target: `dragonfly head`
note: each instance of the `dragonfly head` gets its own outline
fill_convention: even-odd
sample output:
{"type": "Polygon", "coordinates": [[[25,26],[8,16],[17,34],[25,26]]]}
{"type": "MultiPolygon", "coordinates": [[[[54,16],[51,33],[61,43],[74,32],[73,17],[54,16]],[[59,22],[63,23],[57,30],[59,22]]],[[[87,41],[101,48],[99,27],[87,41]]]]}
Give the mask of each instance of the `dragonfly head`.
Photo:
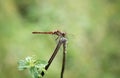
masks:
{"type": "Polygon", "coordinates": [[[52,33],[58,36],[65,37],[66,33],[64,32],[62,32],[58,30],[57,30],[52,33]]]}

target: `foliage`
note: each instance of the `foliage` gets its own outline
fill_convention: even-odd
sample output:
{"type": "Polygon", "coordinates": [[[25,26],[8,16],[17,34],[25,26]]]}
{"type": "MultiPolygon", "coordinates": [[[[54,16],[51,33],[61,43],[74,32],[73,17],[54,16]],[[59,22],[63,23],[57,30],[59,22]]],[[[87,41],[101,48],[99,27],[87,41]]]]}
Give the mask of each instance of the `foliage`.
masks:
{"type": "Polygon", "coordinates": [[[41,73],[44,72],[45,73],[46,72],[45,67],[47,64],[45,61],[41,61],[41,60],[34,58],[36,57],[31,57],[30,56],[26,57],[24,60],[20,60],[18,63],[19,66],[18,67],[19,70],[23,70],[28,69],[32,75],[33,77],[34,78],[42,78],[41,73]]]}

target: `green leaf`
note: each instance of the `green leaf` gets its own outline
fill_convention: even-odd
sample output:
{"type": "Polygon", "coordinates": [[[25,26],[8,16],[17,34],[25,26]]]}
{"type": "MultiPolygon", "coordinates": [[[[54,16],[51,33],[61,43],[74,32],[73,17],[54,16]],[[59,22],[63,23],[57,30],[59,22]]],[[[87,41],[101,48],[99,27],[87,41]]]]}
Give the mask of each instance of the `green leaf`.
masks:
{"type": "Polygon", "coordinates": [[[18,63],[18,69],[20,70],[29,69],[30,73],[32,74],[33,78],[42,78],[41,73],[44,72],[45,73],[46,72],[45,67],[47,64],[48,63],[42,60],[38,59],[37,58],[28,56],[28,58],[27,56],[24,60],[20,60],[18,63]]]}

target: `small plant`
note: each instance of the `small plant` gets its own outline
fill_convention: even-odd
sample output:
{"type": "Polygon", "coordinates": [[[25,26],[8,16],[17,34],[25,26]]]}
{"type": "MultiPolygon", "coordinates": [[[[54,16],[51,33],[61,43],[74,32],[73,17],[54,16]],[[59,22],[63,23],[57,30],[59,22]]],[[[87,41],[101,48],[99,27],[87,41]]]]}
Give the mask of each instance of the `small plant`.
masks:
{"type": "Polygon", "coordinates": [[[41,73],[44,72],[45,73],[46,72],[45,67],[47,64],[47,62],[43,61],[40,60],[35,57],[31,57],[29,56],[24,59],[19,61],[18,64],[18,68],[19,70],[23,70],[28,69],[32,75],[33,77],[34,78],[42,78],[42,77],[41,73]]]}

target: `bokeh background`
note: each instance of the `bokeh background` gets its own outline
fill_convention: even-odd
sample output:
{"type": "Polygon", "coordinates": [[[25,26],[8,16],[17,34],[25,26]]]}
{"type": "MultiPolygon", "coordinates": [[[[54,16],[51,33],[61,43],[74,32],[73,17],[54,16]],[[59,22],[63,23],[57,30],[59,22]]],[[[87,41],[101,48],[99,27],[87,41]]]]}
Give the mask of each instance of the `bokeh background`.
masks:
{"type": "MultiPolygon", "coordinates": [[[[120,78],[120,0],[0,0],[0,78],[32,78],[30,74],[29,74],[27,70],[22,72],[18,71],[17,67],[17,63],[19,59],[22,59],[28,56],[36,55],[39,58],[43,60],[48,61],[48,60],[52,53],[55,47],[57,42],[55,40],[56,37],[51,35],[33,35],[32,32],[35,31],[52,31],[57,30],[55,29],[61,30],[67,33],[68,42],[67,49],[67,58],[66,67],[64,75],[64,78],[120,78]]],[[[54,60],[47,72],[44,78],[60,78],[60,74],[62,59],[62,49],[61,49],[54,60]]]]}

